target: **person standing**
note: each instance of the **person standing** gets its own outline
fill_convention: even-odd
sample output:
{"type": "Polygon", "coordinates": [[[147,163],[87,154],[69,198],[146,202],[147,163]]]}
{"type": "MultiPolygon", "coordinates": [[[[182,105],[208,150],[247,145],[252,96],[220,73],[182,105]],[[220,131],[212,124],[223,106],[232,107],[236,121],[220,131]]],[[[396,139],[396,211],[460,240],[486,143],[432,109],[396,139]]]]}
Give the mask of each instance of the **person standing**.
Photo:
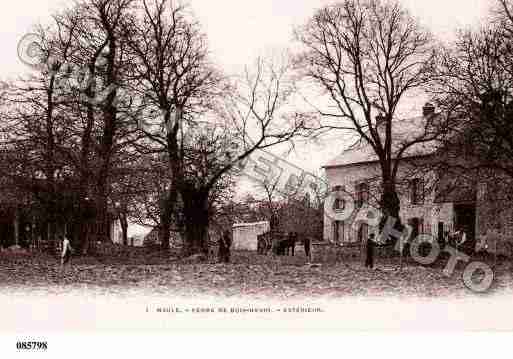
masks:
{"type": "Polygon", "coordinates": [[[467,236],[465,230],[462,228],[459,232],[460,234],[456,243],[456,249],[459,250],[459,249],[467,240],[467,236]]]}
{"type": "Polygon", "coordinates": [[[222,235],[218,237],[218,262],[223,263],[224,261],[226,250],[224,239],[224,231],[222,235]]]}
{"type": "Polygon", "coordinates": [[[219,257],[219,261],[223,263],[229,263],[230,261],[230,250],[232,241],[231,240],[230,231],[226,230],[223,233],[223,234],[219,240],[219,251],[218,255],[219,257]]]}
{"type": "Polygon", "coordinates": [[[232,241],[231,234],[229,230],[225,230],[224,235],[226,250],[226,254],[225,263],[229,263],[231,258],[231,249],[232,241]]]}
{"type": "Polygon", "coordinates": [[[449,241],[450,239],[449,235],[449,231],[447,230],[445,231],[444,232],[444,248],[449,245],[449,241]]]}
{"type": "Polygon", "coordinates": [[[307,236],[305,236],[304,239],[304,249],[305,253],[308,263],[309,263],[311,259],[310,258],[310,238],[307,236]]]}
{"type": "Polygon", "coordinates": [[[71,257],[73,250],[70,243],[70,239],[68,235],[64,235],[62,243],[61,264],[61,268],[62,270],[63,266],[69,262],[71,266],[71,257]]]}
{"type": "Polygon", "coordinates": [[[467,240],[467,236],[465,231],[463,229],[462,232],[460,240],[459,245],[459,246],[463,245],[467,240]]]}
{"type": "Polygon", "coordinates": [[[366,252],[366,258],[365,267],[367,267],[371,269],[373,269],[374,265],[373,261],[374,251],[374,233],[371,233],[367,241],[366,252]]]}

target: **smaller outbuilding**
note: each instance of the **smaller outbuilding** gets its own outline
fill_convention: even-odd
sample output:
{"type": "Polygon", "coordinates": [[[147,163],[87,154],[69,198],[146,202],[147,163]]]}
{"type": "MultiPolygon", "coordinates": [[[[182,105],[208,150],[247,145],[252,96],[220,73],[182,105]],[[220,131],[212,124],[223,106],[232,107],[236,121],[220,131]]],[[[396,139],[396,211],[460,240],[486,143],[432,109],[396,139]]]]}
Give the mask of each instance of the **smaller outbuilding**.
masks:
{"type": "Polygon", "coordinates": [[[268,221],[260,221],[262,222],[246,223],[233,224],[233,237],[232,250],[242,250],[257,251],[257,236],[269,231],[270,230],[270,226],[268,221]]]}

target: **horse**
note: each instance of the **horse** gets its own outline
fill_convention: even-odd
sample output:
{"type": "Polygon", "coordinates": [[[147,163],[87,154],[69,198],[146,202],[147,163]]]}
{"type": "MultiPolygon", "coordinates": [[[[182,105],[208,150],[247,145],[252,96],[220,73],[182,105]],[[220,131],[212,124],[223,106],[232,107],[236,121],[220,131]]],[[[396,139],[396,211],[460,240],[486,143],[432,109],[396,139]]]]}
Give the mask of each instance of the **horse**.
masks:
{"type": "Polygon", "coordinates": [[[299,235],[295,232],[289,232],[286,239],[278,242],[277,254],[279,255],[294,256],[295,252],[295,246],[298,236],[299,235]]]}
{"type": "Polygon", "coordinates": [[[267,255],[271,249],[275,255],[281,256],[286,255],[290,255],[294,256],[295,252],[295,246],[298,236],[297,232],[289,232],[287,236],[280,232],[267,232],[257,236],[257,253],[260,255],[267,255]]]}
{"type": "Polygon", "coordinates": [[[260,255],[267,255],[268,253],[272,248],[272,239],[270,233],[271,232],[267,232],[257,236],[257,253],[260,255]]]}

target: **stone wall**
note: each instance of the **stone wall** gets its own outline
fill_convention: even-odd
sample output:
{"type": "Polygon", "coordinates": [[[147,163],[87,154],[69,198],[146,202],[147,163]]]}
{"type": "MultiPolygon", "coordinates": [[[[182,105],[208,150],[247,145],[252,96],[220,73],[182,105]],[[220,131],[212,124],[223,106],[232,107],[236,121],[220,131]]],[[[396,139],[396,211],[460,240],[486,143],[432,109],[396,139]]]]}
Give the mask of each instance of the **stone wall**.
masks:
{"type": "Polygon", "coordinates": [[[510,239],[513,239],[513,209],[512,202],[513,200],[511,190],[513,183],[506,178],[497,178],[492,181],[490,180],[481,182],[479,186],[477,206],[477,235],[483,235],[490,231],[495,231],[510,239]]]}

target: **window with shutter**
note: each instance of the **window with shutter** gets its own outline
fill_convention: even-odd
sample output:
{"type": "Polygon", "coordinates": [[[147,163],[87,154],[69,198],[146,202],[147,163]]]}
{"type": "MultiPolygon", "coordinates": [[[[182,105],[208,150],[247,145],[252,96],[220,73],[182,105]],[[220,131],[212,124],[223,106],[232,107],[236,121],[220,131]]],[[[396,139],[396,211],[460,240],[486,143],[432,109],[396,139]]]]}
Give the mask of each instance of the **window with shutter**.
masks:
{"type": "Polygon", "coordinates": [[[409,182],[410,194],[410,203],[414,205],[419,205],[424,203],[424,199],[425,195],[424,190],[424,181],[421,179],[417,178],[415,179],[414,179],[409,182]]]}

